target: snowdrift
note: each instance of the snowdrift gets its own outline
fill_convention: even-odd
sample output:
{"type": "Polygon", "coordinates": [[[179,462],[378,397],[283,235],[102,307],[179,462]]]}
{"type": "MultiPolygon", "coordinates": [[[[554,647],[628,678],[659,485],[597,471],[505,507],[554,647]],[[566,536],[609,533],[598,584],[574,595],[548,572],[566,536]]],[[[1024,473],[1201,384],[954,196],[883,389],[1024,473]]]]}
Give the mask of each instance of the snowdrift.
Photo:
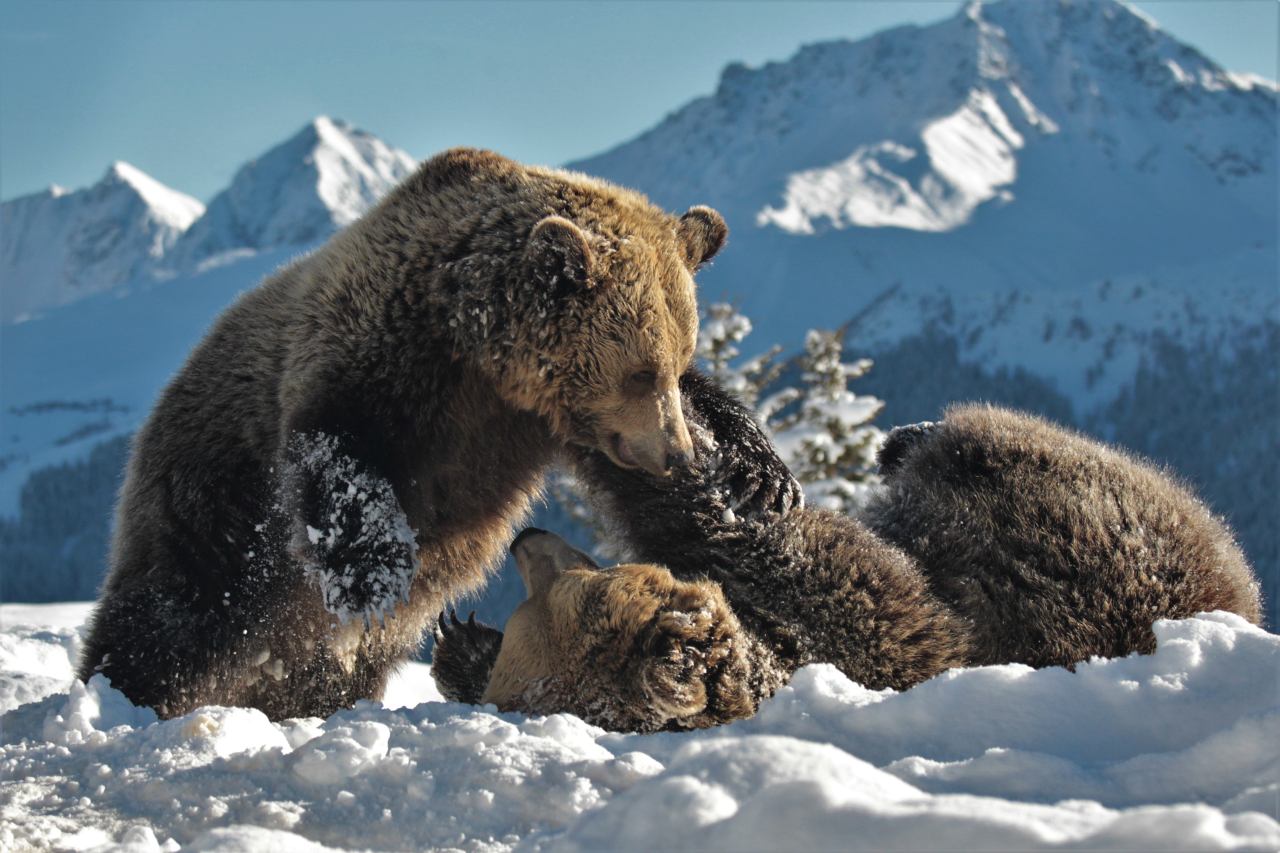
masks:
{"type": "Polygon", "coordinates": [[[1280,846],[1280,695],[1280,638],[1225,613],[1157,623],[1156,654],[1085,663],[1075,673],[1011,665],[952,671],[904,693],[867,691],[827,665],[804,668],[753,720],[708,732],[643,736],[609,734],[568,716],[529,718],[437,701],[426,666],[410,665],[393,684],[386,705],[369,702],[330,718],[271,723],[256,710],[210,707],[166,722],[133,705],[100,677],[83,686],[69,677],[87,605],[0,606],[0,843],[5,850],[37,847],[119,850],[282,850],[459,848],[467,850],[710,849],[958,849],[1129,848],[1273,850],[1280,846]]]}

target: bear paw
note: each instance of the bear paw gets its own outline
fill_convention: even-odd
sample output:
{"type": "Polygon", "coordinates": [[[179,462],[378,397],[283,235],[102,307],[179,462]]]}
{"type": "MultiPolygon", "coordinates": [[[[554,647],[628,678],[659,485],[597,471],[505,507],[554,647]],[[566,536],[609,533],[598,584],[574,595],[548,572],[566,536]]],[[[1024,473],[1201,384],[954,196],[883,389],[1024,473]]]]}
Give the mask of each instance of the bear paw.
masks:
{"type": "Polygon", "coordinates": [[[448,621],[441,612],[433,633],[435,642],[432,655],[431,674],[441,695],[448,701],[469,704],[480,704],[489,682],[503,639],[503,632],[477,621],[473,610],[465,623],[459,620],[455,611],[450,610],[448,621]]]}
{"type": "Polygon", "coordinates": [[[722,681],[725,675],[742,669],[743,645],[740,627],[719,596],[699,590],[679,592],[654,618],[641,638],[642,661],[637,681],[652,712],[668,720],[668,725],[675,728],[696,728],[727,722],[720,710],[726,689],[722,681]]]}
{"type": "Polygon", "coordinates": [[[772,514],[783,515],[804,506],[803,490],[799,482],[785,465],[766,445],[760,452],[745,454],[737,447],[732,455],[720,448],[712,458],[710,469],[711,479],[723,496],[729,513],[735,520],[751,520],[772,514]]]}
{"type": "Polygon", "coordinates": [[[367,627],[393,614],[398,603],[408,601],[418,566],[416,539],[389,481],[371,472],[358,460],[343,451],[340,439],[323,433],[303,433],[291,439],[292,460],[285,475],[285,498],[295,507],[296,519],[291,551],[318,585],[324,607],[343,623],[362,617],[367,627]]]}

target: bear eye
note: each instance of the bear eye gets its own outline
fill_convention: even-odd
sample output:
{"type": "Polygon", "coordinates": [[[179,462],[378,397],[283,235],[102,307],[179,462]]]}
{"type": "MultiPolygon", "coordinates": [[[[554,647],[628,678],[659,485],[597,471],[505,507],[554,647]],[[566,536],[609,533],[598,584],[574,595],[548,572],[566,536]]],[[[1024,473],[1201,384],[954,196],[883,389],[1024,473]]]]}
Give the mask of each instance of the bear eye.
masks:
{"type": "Polygon", "coordinates": [[[656,371],[648,370],[634,372],[629,378],[630,383],[638,387],[652,387],[656,381],[656,371]]]}

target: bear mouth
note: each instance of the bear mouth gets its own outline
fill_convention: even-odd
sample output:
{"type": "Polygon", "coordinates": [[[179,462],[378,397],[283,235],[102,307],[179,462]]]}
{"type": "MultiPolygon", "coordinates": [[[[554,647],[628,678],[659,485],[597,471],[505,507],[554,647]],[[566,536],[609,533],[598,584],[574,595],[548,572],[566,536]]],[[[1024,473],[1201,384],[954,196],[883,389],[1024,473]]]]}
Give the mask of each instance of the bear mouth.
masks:
{"type": "Polygon", "coordinates": [[[611,436],[610,443],[610,448],[611,454],[618,463],[624,467],[637,469],[642,467],[623,437],[621,433],[615,433],[611,436]]]}

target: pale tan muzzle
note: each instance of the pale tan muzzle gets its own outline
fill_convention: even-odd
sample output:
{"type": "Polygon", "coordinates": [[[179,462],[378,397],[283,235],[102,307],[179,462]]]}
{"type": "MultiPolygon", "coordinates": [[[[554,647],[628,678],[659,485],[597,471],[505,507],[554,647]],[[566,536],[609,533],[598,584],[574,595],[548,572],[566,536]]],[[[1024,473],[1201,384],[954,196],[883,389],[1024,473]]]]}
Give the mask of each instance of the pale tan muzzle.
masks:
{"type": "Polygon", "coordinates": [[[597,564],[587,555],[571,546],[559,536],[537,528],[530,527],[517,534],[510,547],[530,599],[545,594],[560,573],[575,568],[598,568],[597,564]]]}
{"type": "Polygon", "coordinates": [[[526,528],[513,541],[510,548],[526,586],[528,598],[518,606],[507,622],[505,634],[482,701],[496,704],[505,711],[523,707],[527,690],[541,679],[562,674],[566,665],[565,653],[555,638],[555,621],[550,605],[549,594],[557,579],[565,572],[575,568],[597,568],[592,560],[557,536],[536,528],[526,528]]]}
{"type": "Polygon", "coordinates": [[[693,445],[683,414],[678,390],[673,388],[657,396],[656,407],[652,400],[645,402],[643,413],[636,419],[638,428],[633,431],[620,431],[615,452],[624,463],[632,464],[656,476],[667,476],[675,469],[688,465],[693,457],[693,445]]]}

